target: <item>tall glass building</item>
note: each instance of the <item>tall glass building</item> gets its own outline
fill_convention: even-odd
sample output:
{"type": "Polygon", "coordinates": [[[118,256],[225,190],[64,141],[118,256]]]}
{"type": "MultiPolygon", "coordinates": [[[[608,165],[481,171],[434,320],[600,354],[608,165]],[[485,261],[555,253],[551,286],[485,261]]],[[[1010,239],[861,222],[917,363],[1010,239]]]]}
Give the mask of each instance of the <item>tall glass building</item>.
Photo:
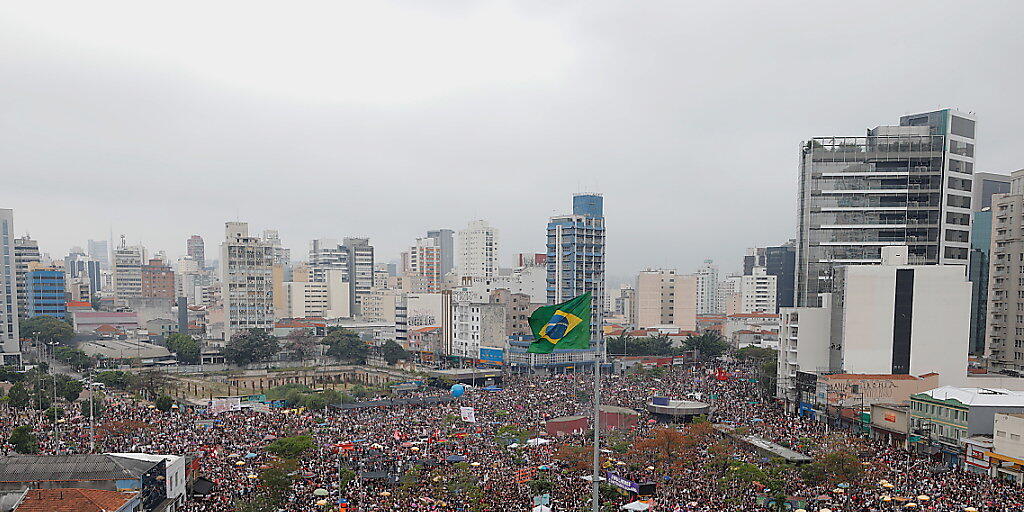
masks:
{"type": "Polygon", "coordinates": [[[578,194],[573,196],[573,208],[571,214],[552,217],[547,226],[547,304],[560,303],[588,292],[592,293],[592,339],[602,339],[603,312],[605,288],[605,223],[603,215],[603,196],[596,194],[578,194]]]}
{"type": "Polygon", "coordinates": [[[28,316],[49,316],[57,318],[66,318],[65,272],[51,267],[40,267],[30,270],[27,274],[27,282],[28,294],[27,298],[28,316]]]}
{"type": "Polygon", "coordinates": [[[879,264],[882,246],[908,245],[910,264],[967,264],[970,245],[971,209],[975,144],[975,120],[973,115],[946,109],[939,111],[903,116],[898,126],[880,126],[859,137],[816,137],[802,144],[800,156],[799,225],[797,256],[796,306],[820,307],[820,294],[832,292],[834,268],[841,265],[879,264]]]}

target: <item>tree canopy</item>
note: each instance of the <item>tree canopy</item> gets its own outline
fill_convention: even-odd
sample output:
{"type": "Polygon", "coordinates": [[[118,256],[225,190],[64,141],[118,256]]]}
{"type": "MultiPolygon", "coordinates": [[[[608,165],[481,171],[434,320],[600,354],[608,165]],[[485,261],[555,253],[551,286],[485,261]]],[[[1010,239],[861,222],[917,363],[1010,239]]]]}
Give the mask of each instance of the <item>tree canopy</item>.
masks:
{"type": "Polygon", "coordinates": [[[13,446],[16,452],[22,454],[34,454],[38,452],[38,440],[36,436],[32,431],[32,425],[23,425],[14,428],[8,440],[13,446]]]}
{"type": "Polygon", "coordinates": [[[342,360],[358,364],[364,364],[369,351],[367,343],[362,340],[357,333],[343,328],[331,328],[322,342],[328,346],[327,354],[342,360]]]}
{"type": "Polygon", "coordinates": [[[66,321],[56,318],[48,316],[37,316],[26,319],[19,320],[19,332],[21,337],[35,339],[47,343],[58,343],[65,344],[75,336],[71,325],[66,321]]]}
{"type": "Polygon", "coordinates": [[[710,358],[714,358],[720,356],[728,350],[729,346],[719,333],[710,331],[697,336],[690,336],[684,340],[684,347],[688,350],[697,350],[701,357],[710,358]]]}
{"type": "Polygon", "coordinates": [[[223,349],[224,356],[227,361],[237,365],[244,365],[268,360],[279,352],[280,346],[277,338],[261,329],[249,329],[235,334],[223,349]]]}
{"type": "Polygon", "coordinates": [[[394,340],[387,340],[380,348],[382,357],[389,365],[393,365],[400,360],[406,360],[410,359],[411,355],[408,351],[394,340]]]}
{"type": "Polygon", "coordinates": [[[192,337],[183,333],[173,333],[166,340],[166,344],[168,349],[176,354],[178,361],[185,364],[198,364],[200,356],[200,347],[198,342],[192,337]]]}
{"type": "Polygon", "coordinates": [[[312,437],[308,435],[300,435],[298,436],[288,437],[276,439],[265,447],[267,451],[281,457],[289,459],[294,459],[307,450],[313,447],[314,443],[312,437]]]}
{"type": "Polygon", "coordinates": [[[635,337],[624,334],[608,339],[608,354],[632,356],[665,356],[674,354],[670,339],[664,335],[658,335],[642,337],[635,337]]]}

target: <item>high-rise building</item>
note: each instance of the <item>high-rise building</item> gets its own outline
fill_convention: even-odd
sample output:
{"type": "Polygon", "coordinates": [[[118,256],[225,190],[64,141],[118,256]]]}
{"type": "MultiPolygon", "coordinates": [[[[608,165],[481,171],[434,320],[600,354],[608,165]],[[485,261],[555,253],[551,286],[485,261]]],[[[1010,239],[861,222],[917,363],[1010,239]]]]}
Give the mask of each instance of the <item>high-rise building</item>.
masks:
{"type": "Polygon", "coordinates": [[[205,246],[203,238],[199,234],[194,234],[186,240],[186,255],[192,258],[198,265],[200,270],[204,269],[206,264],[205,257],[205,246]]]}
{"type": "Polygon", "coordinates": [[[719,313],[718,290],[718,269],[711,260],[707,258],[694,274],[697,281],[697,314],[702,315],[719,313]]]}
{"type": "Polygon", "coordinates": [[[410,279],[412,291],[419,293],[440,293],[443,284],[441,244],[438,239],[430,237],[417,238],[415,244],[407,251],[405,264],[406,274],[410,279]]]}
{"type": "Polygon", "coordinates": [[[346,237],[340,244],[337,239],[325,238],[312,240],[310,244],[309,259],[309,270],[312,280],[316,282],[324,282],[326,278],[326,272],[332,269],[341,270],[350,289],[348,295],[350,302],[349,310],[353,315],[358,313],[358,306],[361,302],[370,292],[373,287],[374,273],[374,249],[367,238],[346,237]]]}
{"type": "Polygon", "coordinates": [[[717,301],[717,313],[728,315],[740,313],[742,308],[742,296],[741,291],[743,276],[742,274],[729,274],[718,280],[717,301]]]}
{"type": "Polygon", "coordinates": [[[675,326],[685,330],[692,330],[696,329],[697,287],[697,277],[692,275],[680,275],[674,270],[645,270],[640,272],[636,278],[632,317],[637,328],[648,328],[658,326],[675,326]]]}
{"type": "Polygon", "coordinates": [[[14,252],[14,217],[12,209],[0,208],[0,362],[4,365],[21,365],[20,346],[17,291],[14,252]]]}
{"type": "Polygon", "coordinates": [[[18,307],[17,306],[18,315],[22,317],[29,317],[28,308],[28,294],[27,275],[31,265],[42,262],[37,240],[30,239],[27,235],[23,237],[14,239],[13,244],[13,253],[14,257],[18,307]]]}
{"type": "Polygon", "coordinates": [[[881,126],[868,130],[865,137],[816,137],[803,144],[800,157],[799,222],[797,257],[796,306],[817,306],[820,294],[831,292],[834,268],[839,265],[879,264],[882,246],[905,245],[909,248],[910,263],[916,265],[950,264],[967,265],[969,251],[975,145],[975,121],[973,115],[947,109],[901,117],[899,126],[881,126]]]}
{"type": "MultiPolygon", "coordinates": [[[[989,221],[991,224],[987,303],[987,322],[984,352],[991,366],[997,369],[1024,370],[1024,169],[1012,172],[1010,193],[993,195],[989,221]]],[[[984,211],[976,214],[976,221],[985,222],[984,211]]]]}
{"type": "Polygon", "coordinates": [[[263,241],[271,245],[274,250],[274,263],[283,267],[290,265],[290,249],[283,247],[278,230],[272,230],[268,229],[263,231],[262,236],[263,241]]]}
{"type": "Polygon", "coordinates": [[[796,240],[792,239],[780,246],[759,247],[750,249],[744,259],[744,275],[751,275],[753,267],[758,266],[764,267],[768,276],[777,276],[777,287],[776,298],[777,308],[794,306],[794,296],[796,269],[796,240]]]}
{"type": "Polygon", "coordinates": [[[80,279],[80,282],[88,284],[88,296],[92,297],[96,297],[101,288],[101,262],[96,259],[81,252],[73,252],[64,258],[64,267],[67,279],[80,279]]]}
{"type": "Polygon", "coordinates": [[[226,339],[241,331],[248,329],[257,329],[272,330],[274,323],[274,304],[272,274],[274,254],[273,247],[257,237],[249,236],[247,222],[226,222],[225,227],[225,240],[221,245],[221,294],[225,315],[224,333],[226,339]]]}
{"type": "Polygon", "coordinates": [[[38,316],[49,316],[57,318],[66,318],[66,296],[65,273],[59,269],[37,263],[32,263],[26,276],[27,286],[27,316],[31,317],[38,316]]]}
{"type": "Polygon", "coordinates": [[[146,260],[146,249],[142,246],[127,246],[123,235],[120,246],[113,251],[113,290],[116,299],[121,302],[142,297],[142,267],[146,260]]]}
{"type": "Polygon", "coordinates": [[[162,259],[150,259],[147,264],[141,266],[140,272],[141,284],[141,298],[153,298],[172,299],[176,298],[175,273],[162,259]]]}
{"type": "Polygon", "coordinates": [[[755,313],[775,313],[777,309],[776,305],[777,277],[773,275],[768,275],[765,267],[752,267],[751,274],[742,276],[740,286],[740,313],[746,314],[755,313]]]}
{"type": "Polygon", "coordinates": [[[454,268],[455,258],[454,235],[454,231],[450,229],[432,230],[427,232],[426,237],[435,239],[439,249],[440,273],[442,277],[447,276],[454,268]]]}
{"type": "Polygon", "coordinates": [[[92,258],[100,262],[101,269],[110,269],[110,243],[105,240],[96,241],[89,239],[87,245],[87,254],[92,258]]]}
{"type": "Polygon", "coordinates": [[[575,194],[573,198],[572,214],[551,217],[547,227],[547,304],[558,304],[590,291],[592,299],[591,332],[594,339],[603,339],[603,319],[605,284],[605,219],[603,213],[603,197],[598,194],[575,194]]]}
{"type": "Polygon", "coordinates": [[[985,353],[989,276],[992,221],[991,203],[994,194],[1007,194],[1010,190],[1010,175],[979,172],[974,175],[972,195],[972,209],[974,210],[971,229],[971,250],[969,256],[968,275],[972,285],[971,325],[970,338],[971,354],[980,356],[985,353]]]}
{"type": "Polygon", "coordinates": [[[470,221],[468,228],[458,231],[459,249],[458,270],[460,276],[479,277],[491,277],[497,275],[498,269],[498,250],[499,246],[498,231],[483,220],[470,221]]]}

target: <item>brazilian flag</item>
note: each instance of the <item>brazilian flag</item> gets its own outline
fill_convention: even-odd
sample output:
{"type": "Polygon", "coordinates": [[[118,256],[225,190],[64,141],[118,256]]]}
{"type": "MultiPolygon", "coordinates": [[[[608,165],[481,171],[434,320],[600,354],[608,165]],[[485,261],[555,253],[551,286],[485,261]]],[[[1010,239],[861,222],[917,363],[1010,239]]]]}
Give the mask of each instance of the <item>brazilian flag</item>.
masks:
{"type": "Polygon", "coordinates": [[[531,353],[551,353],[555,348],[562,349],[585,349],[590,347],[591,293],[587,292],[564,303],[555,305],[540,307],[529,316],[529,323],[535,338],[527,351],[531,353]]]}

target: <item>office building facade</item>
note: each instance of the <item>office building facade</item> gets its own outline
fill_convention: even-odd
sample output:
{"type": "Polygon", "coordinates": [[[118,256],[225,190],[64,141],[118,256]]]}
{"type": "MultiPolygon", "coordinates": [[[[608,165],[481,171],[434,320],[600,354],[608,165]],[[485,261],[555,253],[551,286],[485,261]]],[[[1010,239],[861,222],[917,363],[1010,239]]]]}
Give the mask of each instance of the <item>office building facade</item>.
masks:
{"type": "Polygon", "coordinates": [[[498,230],[492,227],[484,220],[470,221],[466,229],[460,230],[458,234],[459,247],[458,270],[459,275],[463,277],[492,277],[497,275],[499,266],[498,261],[498,251],[499,247],[498,230]]]}
{"type": "Polygon", "coordinates": [[[16,282],[14,240],[14,214],[12,209],[0,208],[0,363],[7,365],[20,365],[21,360],[20,353],[18,306],[18,300],[16,282]]]}
{"type": "Polygon", "coordinates": [[[858,137],[816,137],[804,143],[800,152],[799,225],[797,256],[796,306],[817,306],[821,294],[832,292],[836,266],[879,264],[882,246],[907,245],[911,265],[953,264],[967,266],[969,250],[976,122],[973,115],[947,109],[901,117],[899,126],[879,126],[858,137]]]}
{"type": "Polygon", "coordinates": [[[274,256],[273,247],[258,237],[249,236],[248,224],[244,222],[226,222],[225,227],[225,240],[221,245],[221,295],[224,311],[224,333],[226,339],[241,331],[248,329],[261,329],[270,332],[274,325],[274,300],[272,276],[274,256]]]}
{"type": "Polygon", "coordinates": [[[984,353],[992,369],[1003,370],[1024,371],[1024,231],[1024,170],[1018,170],[1011,174],[1011,186],[1009,194],[998,194],[992,197],[989,265],[987,303],[987,321],[984,353]]]}
{"type": "Polygon", "coordinates": [[[446,276],[454,270],[455,262],[455,254],[454,231],[450,229],[439,229],[426,232],[426,237],[435,239],[439,253],[438,257],[440,264],[439,272],[442,277],[446,276]]]}
{"type": "Polygon", "coordinates": [[[18,315],[22,317],[28,317],[28,288],[27,275],[32,265],[37,264],[41,262],[41,256],[37,241],[32,239],[27,236],[13,239],[13,250],[15,266],[16,283],[18,302],[18,315]]]}
{"type": "Polygon", "coordinates": [[[697,281],[697,314],[703,315],[720,313],[719,309],[718,290],[718,268],[714,264],[712,260],[707,259],[703,263],[694,274],[697,281]]]}
{"type": "Polygon", "coordinates": [[[592,306],[591,329],[593,339],[603,339],[602,329],[604,313],[605,275],[605,245],[606,241],[605,220],[603,213],[603,196],[595,194],[578,194],[573,196],[573,208],[571,214],[552,217],[547,226],[547,303],[552,304],[560,303],[588,292],[592,294],[592,306]]]}
{"type": "Polygon", "coordinates": [[[189,237],[186,241],[186,255],[193,259],[197,263],[200,270],[204,269],[206,264],[205,257],[205,244],[203,239],[200,235],[196,234],[189,237]]]}
{"type": "Polygon", "coordinates": [[[66,294],[65,273],[57,268],[43,266],[35,263],[28,272],[26,277],[27,285],[27,316],[31,317],[38,316],[48,316],[62,319],[66,317],[66,309],[67,299],[66,294]]]}

